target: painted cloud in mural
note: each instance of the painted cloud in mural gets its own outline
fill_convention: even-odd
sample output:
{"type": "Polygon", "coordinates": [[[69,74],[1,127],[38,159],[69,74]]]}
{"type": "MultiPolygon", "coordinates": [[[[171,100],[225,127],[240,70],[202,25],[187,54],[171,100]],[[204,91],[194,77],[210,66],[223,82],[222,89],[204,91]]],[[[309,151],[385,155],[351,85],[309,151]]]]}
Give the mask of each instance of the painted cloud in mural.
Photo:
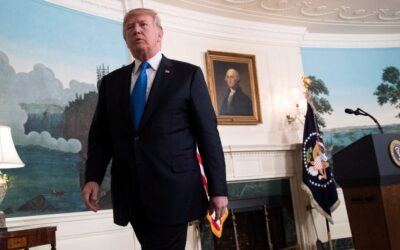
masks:
{"type": "Polygon", "coordinates": [[[63,138],[53,138],[49,132],[45,131],[39,132],[31,131],[26,135],[24,125],[28,118],[27,111],[38,110],[42,110],[46,106],[46,110],[40,112],[47,112],[48,109],[58,109],[63,110],[68,104],[79,96],[92,91],[96,91],[95,85],[86,83],[79,82],[75,80],[70,81],[69,88],[64,88],[60,80],[58,80],[51,69],[42,64],[36,64],[29,73],[21,72],[17,73],[11,65],[6,54],[0,51],[0,90],[0,120],[3,125],[9,125],[12,129],[15,143],[19,145],[39,145],[46,148],[53,149],[65,152],[78,153],[81,149],[81,144],[79,140],[73,139],[66,140],[63,138]]]}

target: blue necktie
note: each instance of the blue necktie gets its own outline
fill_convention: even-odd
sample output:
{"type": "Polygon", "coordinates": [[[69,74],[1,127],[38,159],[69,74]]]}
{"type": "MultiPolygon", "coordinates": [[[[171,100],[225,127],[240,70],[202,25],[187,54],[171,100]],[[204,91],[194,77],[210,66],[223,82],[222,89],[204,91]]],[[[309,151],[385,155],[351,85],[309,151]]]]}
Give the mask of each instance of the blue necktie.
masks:
{"type": "Polygon", "coordinates": [[[131,97],[131,104],[133,115],[133,119],[135,128],[139,128],[140,122],[143,114],[146,101],[147,79],[146,69],[148,68],[149,64],[145,61],[143,61],[139,68],[140,72],[135,84],[131,97]]]}

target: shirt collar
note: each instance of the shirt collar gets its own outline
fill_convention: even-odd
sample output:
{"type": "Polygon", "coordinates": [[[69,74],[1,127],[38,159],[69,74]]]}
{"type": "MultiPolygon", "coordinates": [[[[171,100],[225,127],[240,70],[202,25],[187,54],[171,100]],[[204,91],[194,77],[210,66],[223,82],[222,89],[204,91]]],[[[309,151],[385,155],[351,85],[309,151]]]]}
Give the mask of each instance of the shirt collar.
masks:
{"type": "MultiPolygon", "coordinates": [[[[162,54],[160,50],[156,55],[149,59],[147,61],[151,68],[156,72],[160,64],[162,58],[162,54]]],[[[134,58],[134,63],[135,61],[134,67],[134,71],[132,72],[137,72],[142,62],[138,59],[134,58]]]]}

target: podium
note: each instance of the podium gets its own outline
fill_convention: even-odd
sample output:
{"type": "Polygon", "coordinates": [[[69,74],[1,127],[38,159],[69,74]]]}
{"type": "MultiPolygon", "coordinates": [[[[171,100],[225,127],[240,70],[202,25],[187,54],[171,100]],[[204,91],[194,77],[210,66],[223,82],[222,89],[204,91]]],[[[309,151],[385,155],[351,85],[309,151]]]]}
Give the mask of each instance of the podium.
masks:
{"type": "Polygon", "coordinates": [[[374,135],[367,135],[333,155],[333,169],[335,178],[338,184],[342,187],[349,219],[353,240],[354,246],[356,250],[373,249],[390,249],[395,250],[400,249],[400,167],[396,164],[400,164],[400,140],[400,134],[378,134],[374,135]]]}

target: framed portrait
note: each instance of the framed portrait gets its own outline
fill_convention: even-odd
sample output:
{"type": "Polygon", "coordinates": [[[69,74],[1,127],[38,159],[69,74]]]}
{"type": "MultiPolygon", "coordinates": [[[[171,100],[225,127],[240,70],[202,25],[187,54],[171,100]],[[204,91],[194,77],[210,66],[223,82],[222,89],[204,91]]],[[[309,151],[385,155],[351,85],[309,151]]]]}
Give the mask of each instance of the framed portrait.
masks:
{"type": "Polygon", "coordinates": [[[218,124],[224,125],[248,125],[262,123],[260,108],[255,58],[255,55],[233,53],[213,51],[206,51],[206,58],[207,79],[209,87],[209,90],[213,106],[217,116],[218,124]]]}

